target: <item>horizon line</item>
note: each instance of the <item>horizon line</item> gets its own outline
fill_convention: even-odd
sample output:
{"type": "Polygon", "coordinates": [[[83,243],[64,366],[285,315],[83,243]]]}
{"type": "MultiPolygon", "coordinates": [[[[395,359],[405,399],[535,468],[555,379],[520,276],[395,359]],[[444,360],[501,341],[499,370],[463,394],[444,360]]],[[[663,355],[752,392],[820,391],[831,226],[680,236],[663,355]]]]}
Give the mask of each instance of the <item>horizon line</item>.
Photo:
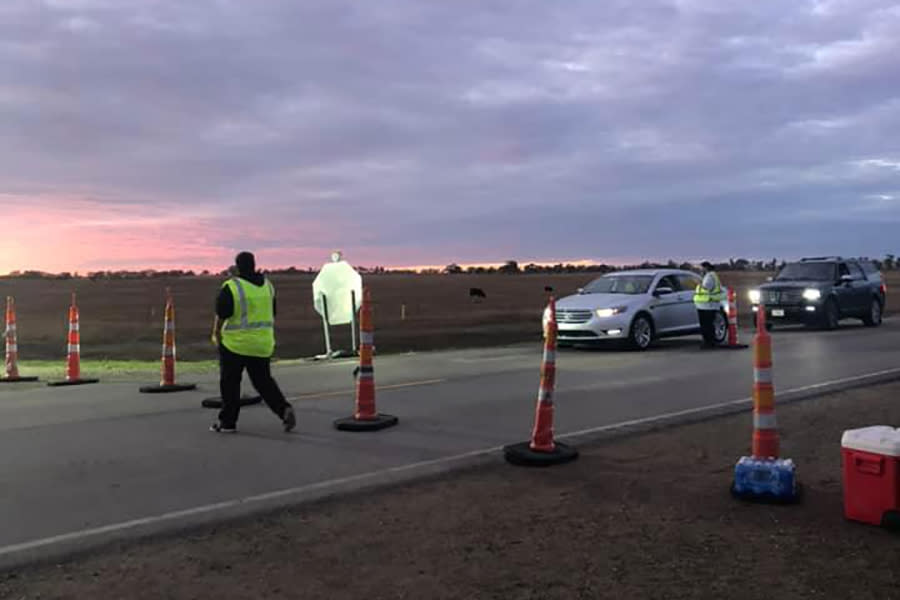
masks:
{"type": "MultiPolygon", "coordinates": [[[[705,260],[722,264],[734,261],[747,261],[751,264],[761,262],[769,265],[772,260],[738,257],[724,258],[684,258],[680,259],[668,258],[664,260],[645,258],[621,258],[602,261],[591,259],[555,260],[519,260],[475,262],[451,262],[444,264],[428,264],[392,266],[352,264],[354,268],[369,271],[381,269],[385,272],[407,272],[442,271],[453,264],[464,270],[481,268],[488,269],[496,269],[514,261],[520,269],[532,265],[543,268],[558,266],[569,267],[597,267],[601,266],[624,267],[652,264],[663,265],[671,263],[696,265],[705,260]]],[[[152,267],[107,269],[97,269],[50,271],[39,269],[16,269],[0,274],[0,277],[13,277],[31,273],[56,277],[68,275],[74,278],[84,278],[95,273],[162,273],[176,271],[193,273],[198,276],[206,273],[211,276],[219,275],[232,267],[230,266],[217,269],[206,267],[152,267]]],[[[268,272],[292,269],[305,272],[316,272],[322,267],[308,266],[282,265],[259,269],[268,272]]],[[[776,259],[779,263],[793,258],[776,259]]]]}

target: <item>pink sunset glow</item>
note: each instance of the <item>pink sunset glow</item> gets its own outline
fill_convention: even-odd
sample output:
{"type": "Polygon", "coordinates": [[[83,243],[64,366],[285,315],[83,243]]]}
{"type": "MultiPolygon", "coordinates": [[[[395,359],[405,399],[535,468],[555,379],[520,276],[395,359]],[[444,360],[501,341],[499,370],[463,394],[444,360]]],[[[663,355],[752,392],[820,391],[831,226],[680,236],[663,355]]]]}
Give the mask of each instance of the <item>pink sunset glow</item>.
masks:
{"type": "Polygon", "coordinates": [[[26,198],[3,195],[0,199],[5,206],[6,222],[18,225],[6,228],[0,240],[0,274],[14,271],[37,270],[51,272],[131,269],[168,269],[219,270],[230,264],[235,252],[244,248],[253,249],[273,267],[305,264],[306,260],[316,263],[332,249],[325,247],[287,247],[267,248],[266,241],[293,233],[301,237],[304,230],[316,229],[315,224],[285,225],[275,226],[249,225],[239,216],[220,210],[154,202],[152,209],[142,204],[121,204],[82,199],[41,196],[26,198]]]}
{"type": "MultiPolygon", "coordinates": [[[[218,271],[230,264],[237,250],[250,249],[256,253],[261,266],[271,268],[318,266],[327,260],[332,250],[340,248],[353,264],[417,270],[438,269],[454,261],[451,257],[443,261],[439,254],[401,244],[373,249],[351,241],[362,232],[349,224],[336,225],[311,221],[297,222],[261,218],[254,221],[225,209],[206,206],[187,207],[173,203],[128,204],[73,197],[0,195],[8,222],[18,225],[7,228],[0,240],[0,274],[16,271],[36,270],[54,273],[103,270],[182,269],[218,271]],[[335,248],[322,242],[335,229],[350,242],[335,248]]],[[[595,261],[589,259],[532,261],[540,264],[587,264],[595,261]]],[[[503,260],[459,262],[463,266],[498,266],[503,260]]],[[[632,258],[619,258],[609,262],[640,261],[632,258]]]]}

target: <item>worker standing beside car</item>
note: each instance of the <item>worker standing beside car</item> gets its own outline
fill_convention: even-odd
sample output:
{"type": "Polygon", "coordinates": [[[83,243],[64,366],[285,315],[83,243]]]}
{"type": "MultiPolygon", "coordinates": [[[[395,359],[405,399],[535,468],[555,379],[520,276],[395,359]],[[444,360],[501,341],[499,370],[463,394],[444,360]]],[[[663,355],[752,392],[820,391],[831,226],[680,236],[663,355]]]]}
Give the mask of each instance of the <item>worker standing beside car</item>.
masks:
{"type": "Polygon", "coordinates": [[[713,266],[709,261],[704,261],[701,266],[703,270],[703,279],[695,290],[694,297],[695,306],[697,310],[703,338],[703,348],[711,348],[716,345],[715,324],[716,315],[721,309],[724,293],[720,279],[713,266]]]}

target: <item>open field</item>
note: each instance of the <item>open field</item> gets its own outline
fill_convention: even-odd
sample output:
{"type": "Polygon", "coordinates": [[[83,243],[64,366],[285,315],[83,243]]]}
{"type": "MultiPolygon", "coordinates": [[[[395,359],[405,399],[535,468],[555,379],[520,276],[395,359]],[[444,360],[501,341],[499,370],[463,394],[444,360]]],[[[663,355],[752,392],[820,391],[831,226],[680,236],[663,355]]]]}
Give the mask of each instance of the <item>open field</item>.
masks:
{"type": "Polygon", "coordinates": [[[530,470],[498,463],[453,475],[342,499],[334,498],[255,519],[200,529],[165,540],[117,545],[94,555],[56,565],[19,570],[0,576],[0,597],[28,599],[83,598],[219,598],[428,599],[727,598],[823,598],[900,599],[900,545],[896,536],[878,528],[843,520],[840,449],[842,430],[874,424],[898,423],[898,383],[810,400],[779,408],[783,455],[795,459],[805,490],[804,503],[794,506],[753,505],[734,501],[728,493],[734,461],[749,450],[751,431],[748,413],[582,447],[582,459],[567,466],[530,470]]]}
{"type": "MultiPolygon", "coordinates": [[[[77,291],[81,318],[82,355],[86,358],[154,360],[160,353],[164,288],[171,285],[175,293],[178,355],[181,360],[193,361],[213,358],[214,352],[209,340],[214,300],[220,281],[213,278],[196,277],[172,280],[114,281],[68,281],[0,280],[0,296],[14,295],[17,299],[20,359],[63,359],[70,292],[77,291]]],[[[461,275],[448,276],[391,274],[369,275],[364,279],[371,287],[375,304],[376,340],[379,352],[387,352],[495,345],[539,339],[540,316],[545,300],[544,286],[552,285],[560,296],[571,293],[597,275],[583,272],[579,274],[461,275]],[[471,286],[483,289],[488,297],[479,303],[472,303],[467,292],[471,286]],[[406,305],[406,320],[401,320],[401,306],[406,305]]],[[[273,277],[278,290],[279,312],[277,321],[278,357],[287,358],[315,355],[325,350],[321,322],[312,305],[312,275],[273,277]]],[[[746,308],[746,289],[765,280],[767,273],[723,273],[723,282],[736,287],[746,308]]],[[[349,326],[333,327],[334,348],[350,347],[349,326]]],[[[888,273],[888,288],[900,285],[900,271],[888,273]]],[[[895,311],[889,301],[887,313],[895,311]]]]}

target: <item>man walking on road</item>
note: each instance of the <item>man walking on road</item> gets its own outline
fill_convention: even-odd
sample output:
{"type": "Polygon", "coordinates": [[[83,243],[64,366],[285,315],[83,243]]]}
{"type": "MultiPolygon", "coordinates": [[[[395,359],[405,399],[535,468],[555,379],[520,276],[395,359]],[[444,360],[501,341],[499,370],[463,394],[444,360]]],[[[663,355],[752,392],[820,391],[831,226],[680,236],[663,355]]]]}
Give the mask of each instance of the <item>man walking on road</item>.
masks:
{"type": "Polygon", "coordinates": [[[271,374],[270,361],[275,349],[274,323],[276,308],[274,287],[268,279],[256,271],[255,258],[250,252],[240,252],[235,261],[238,274],[224,283],[216,302],[216,317],[211,341],[219,348],[220,364],[220,392],[223,405],[217,420],[209,430],[220,433],[235,433],[240,409],[240,388],[243,370],[247,370],[251,383],[271,410],[281,419],[286,432],[292,431],[297,424],[293,408],[287,401],[271,374]]]}
{"type": "Polygon", "coordinates": [[[722,285],[713,265],[706,260],[702,265],[704,276],[700,284],[695,290],[694,301],[697,310],[703,338],[703,348],[711,348],[716,345],[715,322],[716,315],[721,311],[721,304],[724,299],[722,285]]]}

